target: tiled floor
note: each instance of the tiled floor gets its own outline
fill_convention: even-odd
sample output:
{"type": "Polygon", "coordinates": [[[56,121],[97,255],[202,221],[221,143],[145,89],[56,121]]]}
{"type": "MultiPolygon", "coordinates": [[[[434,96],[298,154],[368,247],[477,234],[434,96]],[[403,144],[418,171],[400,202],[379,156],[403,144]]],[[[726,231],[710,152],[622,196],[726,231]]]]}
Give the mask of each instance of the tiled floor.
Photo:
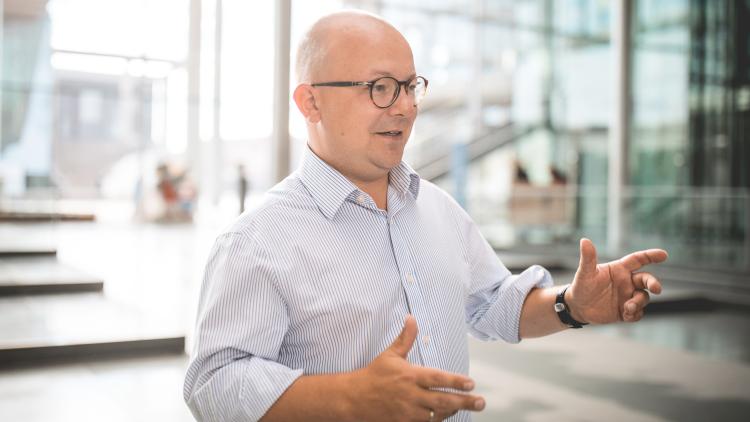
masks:
{"type": "Polygon", "coordinates": [[[120,422],[155,421],[166,422],[193,421],[188,409],[182,401],[181,381],[186,360],[185,356],[179,357],[132,359],[7,371],[0,372],[0,421],[17,422],[120,422]]]}
{"type": "Polygon", "coordinates": [[[596,327],[597,332],[613,337],[621,337],[661,347],[692,352],[719,360],[726,360],[750,366],[750,312],[734,309],[664,314],[649,316],[637,324],[624,324],[596,327]]]}
{"type": "Polygon", "coordinates": [[[507,345],[472,342],[472,374],[477,378],[478,389],[486,395],[488,405],[485,411],[475,416],[475,421],[604,421],[745,421],[750,411],[750,365],[742,363],[711,358],[701,354],[651,345],[629,339],[600,334],[595,330],[566,332],[546,338],[525,341],[518,345],[507,345]]]}

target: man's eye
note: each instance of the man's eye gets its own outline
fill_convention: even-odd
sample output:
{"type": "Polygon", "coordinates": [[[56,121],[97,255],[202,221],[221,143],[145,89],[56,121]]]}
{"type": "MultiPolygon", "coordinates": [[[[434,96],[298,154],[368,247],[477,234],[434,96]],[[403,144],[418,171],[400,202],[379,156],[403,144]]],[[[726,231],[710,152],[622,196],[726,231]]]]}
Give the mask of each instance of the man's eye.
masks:
{"type": "Polygon", "coordinates": [[[387,90],[387,86],[383,84],[377,84],[373,86],[373,90],[377,92],[386,92],[387,90]]]}

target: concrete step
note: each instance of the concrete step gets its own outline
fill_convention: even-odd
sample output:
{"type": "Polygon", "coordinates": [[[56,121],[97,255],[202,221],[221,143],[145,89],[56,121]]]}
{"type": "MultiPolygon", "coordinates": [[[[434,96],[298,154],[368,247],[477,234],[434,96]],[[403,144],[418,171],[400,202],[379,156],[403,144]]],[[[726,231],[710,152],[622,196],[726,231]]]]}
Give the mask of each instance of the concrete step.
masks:
{"type": "Polygon", "coordinates": [[[47,248],[41,247],[33,247],[15,246],[7,247],[0,245],[0,258],[24,257],[45,256],[54,256],[57,254],[57,250],[52,247],[47,248]]]}
{"type": "Polygon", "coordinates": [[[18,224],[0,223],[0,258],[5,257],[47,255],[53,255],[57,254],[57,225],[53,223],[42,223],[37,225],[31,230],[32,225],[26,224],[18,224]]]}
{"type": "Polygon", "coordinates": [[[63,361],[90,360],[102,358],[184,353],[185,339],[183,321],[176,316],[155,310],[151,310],[112,300],[98,293],[81,293],[73,295],[49,295],[0,298],[0,332],[4,333],[0,341],[0,367],[13,367],[63,361]]]}
{"type": "Polygon", "coordinates": [[[81,362],[118,358],[129,358],[141,356],[172,355],[180,355],[185,353],[185,337],[181,336],[171,337],[141,338],[131,340],[109,341],[94,343],[83,343],[4,348],[0,348],[0,369],[27,367],[43,364],[51,364],[81,362]]]}
{"type": "Polygon", "coordinates": [[[54,221],[78,221],[87,222],[95,220],[95,215],[90,213],[53,212],[47,212],[41,211],[37,212],[21,211],[0,211],[0,222],[9,223],[41,222],[54,221]]]}
{"type": "Polygon", "coordinates": [[[68,293],[98,291],[102,291],[104,283],[101,279],[78,270],[58,261],[55,255],[17,255],[12,257],[4,256],[0,257],[0,296],[58,293],[68,293]]]}

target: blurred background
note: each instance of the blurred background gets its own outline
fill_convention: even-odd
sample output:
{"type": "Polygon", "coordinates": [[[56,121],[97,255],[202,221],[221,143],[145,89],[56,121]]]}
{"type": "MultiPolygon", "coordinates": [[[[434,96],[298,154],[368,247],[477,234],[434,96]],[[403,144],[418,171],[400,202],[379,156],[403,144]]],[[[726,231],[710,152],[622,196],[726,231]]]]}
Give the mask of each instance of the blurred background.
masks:
{"type": "Polygon", "coordinates": [[[320,16],[347,7],[379,13],[401,30],[412,46],[417,72],[431,81],[404,158],[424,177],[444,188],[470,213],[507,266],[516,271],[538,262],[551,270],[558,285],[571,282],[578,258],[578,238],[592,238],[604,260],[639,248],[667,248],[670,262],[654,270],[666,287],[641,323],[587,328],[513,346],[472,342],[472,373],[489,406],[475,421],[598,420],[668,421],[741,420],[750,412],[750,31],[750,0],[353,0],[349,1],[135,0],[1,0],[0,7],[0,419],[4,421],[130,420],[192,421],[181,391],[203,267],[214,237],[242,211],[258,205],[264,192],[296,167],[306,142],[305,123],[290,100],[295,47],[304,30],[320,16]]]}

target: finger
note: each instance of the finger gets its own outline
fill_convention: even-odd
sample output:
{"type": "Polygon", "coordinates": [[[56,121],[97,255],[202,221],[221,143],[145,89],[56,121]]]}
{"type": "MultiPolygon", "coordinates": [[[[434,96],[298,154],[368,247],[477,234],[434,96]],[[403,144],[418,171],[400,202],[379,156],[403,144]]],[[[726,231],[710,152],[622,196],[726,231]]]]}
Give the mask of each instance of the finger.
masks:
{"type": "MultiPolygon", "coordinates": [[[[435,409],[427,408],[426,406],[422,406],[414,416],[413,420],[418,421],[423,421],[440,422],[452,416],[452,414],[443,414],[435,409]]],[[[454,414],[458,412],[453,412],[454,414]]]]}
{"type": "Polygon", "coordinates": [[[593,244],[590,240],[586,238],[582,238],[580,241],[580,252],[579,271],[584,274],[592,274],[596,272],[597,260],[597,253],[595,248],[593,244]]]}
{"type": "Polygon", "coordinates": [[[625,267],[625,269],[632,272],[637,270],[648,264],[659,263],[665,261],[668,257],[667,252],[661,249],[650,249],[632,253],[620,259],[620,263],[625,267]]]}
{"type": "Polygon", "coordinates": [[[400,334],[389,347],[389,349],[405,359],[412,348],[417,335],[417,324],[415,319],[410,313],[405,320],[403,328],[400,334]]]}
{"type": "Polygon", "coordinates": [[[481,411],[485,406],[485,401],[483,397],[474,395],[454,393],[450,393],[439,391],[426,391],[418,397],[419,404],[435,411],[436,417],[445,418],[460,410],[481,411]]]}
{"type": "Polygon", "coordinates": [[[632,274],[633,285],[637,289],[643,289],[648,290],[655,294],[661,294],[662,288],[660,281],[650,273],[642,272],[632,274]]]}
{"type": "Polygon", "coordinates": [[[624,307],[624,315],[632,316],[641,311],[647,306],[650,300],[649,294],[644,290],[636,290],[633,295],[631,299],[625,302],[624,307]]]}
{"type": "Polygon", "coordinates": [[[624,316],[623,320],[626,322],[636,322],[642,319],[644,315],[644,311],[642,310],[634,314],[635,315],[630,315],[624,316]]]}
{"type": "Polygon", "coordinates": [[[474,383],[472,379],[464,375],[447,372],[432,368],[417,367],[417,384],[421,387],[426,389],[437,388],[452,388],[458,390],[469,391],[474,388],[474,383]]]}

